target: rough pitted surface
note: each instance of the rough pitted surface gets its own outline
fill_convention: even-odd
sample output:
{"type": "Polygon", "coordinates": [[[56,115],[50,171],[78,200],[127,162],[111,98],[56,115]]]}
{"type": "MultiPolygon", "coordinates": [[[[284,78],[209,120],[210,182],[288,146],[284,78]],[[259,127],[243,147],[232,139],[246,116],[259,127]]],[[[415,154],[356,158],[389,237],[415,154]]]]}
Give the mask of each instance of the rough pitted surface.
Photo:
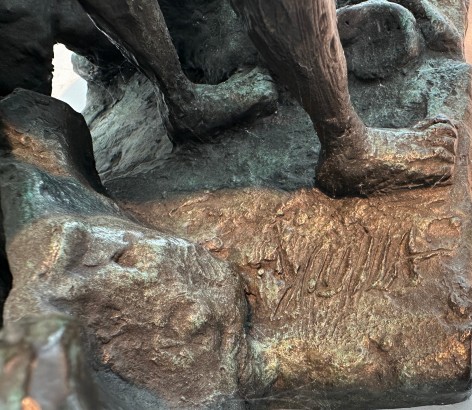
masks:
{"type": "Polygon", "coordinates": [[[417,28],[416,21],[412,13],[403,7],[386,1],[376,1],[351,7],[347,7],[338,12],[338,26],[341,39],[348,64],[348,70],[361,79],[367,79],[384,78],[390,76],[393,72],[401,70],[408,64],[415,64],[422,48],[422,41],[420,33],[417,28]]]}
{"type": "Polygon", "coordinates": [[[157,227],[174,232],[206,246],[216,257],[236,263],[244,278],[252,315],[248,341],[263,355],[265,380],[257,379],[244,390],[255,409],[299,403],[310,408],[322,405],[345,409],[345,393],[349,391],[349,408],[426,405],[439,401],[458,401],[465,398],[470,376],[470,337],[467,328],[472,312],[470,283],[462,274],[471,268],[466,242],[470,228],[461,214],[471,206],[457,190],[439,190],[419,199],[416,194],[394,195],[388,199],[334,201],[312,190],[287,193],[252,188],[194,195],[179,199],[129,206],[139,217],[157,227]],[[448,198],[465,208],[453,212],[449,207],[448,198]],[[266,397],[259,396],[268,386],[263,383],[274,383],[266,397]],[[156,215],[171,215],[165,221],[156,219],[156,215]],[[451,382],[456,393],[451,395],[451,382]]]}
{"type": "MultiPolygon", "coordinates": [[[[319,150],[319,144],[307,114],[294,103],[287,99],[281,99],[276,115],[256,121],[252,126],[243,126],[222,132],[213,144],[195,145],[180,147],[153,162],[153,169],[136,177],[106,174],[104,181],[109,190],[118,198],[126,200],[149,200],[170,194],[193,191],[254,186],[273,187],[290,191],[313,186],[319,150]]],[[[423,59],[422,65],[406,75],[400,73],[387,81],[361,82],[353,76],[350,83],[351,98],[357,110],[368,126],[395,128],[410,126],[425,118],[431,118],[440,114],[453,116],[458,94],[467,90],[469,79],[469,66],[462,62],[440,58],[423,59]]],[[[92,127],[95,147],[111,137],[92,127]]],[[[113,109],[109,115],[115,115],[113,109]]]]}
{"type": "MultiPolygon", "coordinates": [[[[463,36],[465,3],[413,0],[355,2],[337,2],[356,6],[339,11],[376,34],[370,44],[363,31],[343,31],[355,47],[349,51],[350,93],[358,113],[369,127],[405,128],[425,119],[439,126],[424,138],[426,143],[442,138],[441,129],[458,130],[457,154],[450,185],[419,189],[337,199],[327,196],[313,185],[320,147],[308,116],[281,87],[277,113],[229,128],[205,143],[183,144],[172,148],[167,138],[165,105],[150,83],[126,64],[108,70],[78,61],[80,70],[89,79],[89,101],[85,116],[92,129],[97,167],[113,200],[95,191],[101,189],[93,165],[89,135],[82,120],[61,103],[25,90],[0,101],[3,122],[0,170],[0,193],[8,261],[15,283],[6,303],[5,318],[8,323],[35,314],[65,314],[80,320],[95,385],[104,399],[103,408],[142,409],[192,408],[239,409],[313,408],[358,409],[459,402],[470,395],[472,307],[470,193],[470,67],[462,61],[457,39],[463,36]],[[400,47],[388,50],[382,45],[391,23],[402,23],[394,38],[400,47]],[[367,67],[357,54],[368,46],[378,59],[367,67]]],[[[221,57],[205,55],[198,61],[195,48],[228,12],[225,1],[183,1],[162,3],[185,66],[208,82],[238,67],[232,46],[220,54],[229,65],[213,72],[205,65],[221,57]],[[199,23],[199,13],[208,13],[210,23],[186,44],[186,30],[177,23],[177,15],[194,10],[191,25],[199,23]]],[[[236,39],[242,32],[232,14],[221,38],[236,39]]]]}
{"type": "Polygon", "coordinates": [[[86,218],[66,216],[52,219],[43,218],[24,227],[9,242],[7,248],[12,271],[16,284],[7,301],[5,316],[7,321],[17,320],[32,313],[64,312],[80,318],[90,339],[95,341],[90,349],[97,358],[97,367],[111,370],[120,377],[150,391],[164,403],[163,408],[185,406],[192,402],[196,406],[211,405],[237,397],[240,361],[246,354],[243,327],[245,316],[245,304],[238,276],[224,263],[218,262],[204,249],[189,242],[148,230],[122,219],[101,216],[86,218]],[[27,261],[14,255],[31,254],[34,248],[36,256],[27,261]]]}
{"type": "MultiPolygon", "coordinates": [[[[213,258],[208,251],[197,245],[179,238],[144,228],[127,219],[111,200],[93,190],[85,177],[82,167],[83,157],[77,153],[72,143],[64,144],[64,137],[74,132],[74,137],[66,140],[79,142],[88,135],[87,129],[80,130],[67,114],[81,118],[63,103],[29,91],[21,91],[1,101],[2,113],[17,113],[18,105],[27,115],[6,117],[5,141],[11,146],[0,162],[0,192],[6,238],[6,250],[15,285],[9,295],[4,316],[8,323],[33,315],[64,313],[80,319],[89,344],[89,353],[96,357],[94,364],[101,373],[112,370],[119,377],[153,393],[155,408],[177,408],[188,403],[197,406],[215,406],[237,396],[241,371],[247,352],[243,326],[246,319],[246,305],[239,276],[228,265],[213,258]],[[54,123],[51,118],[61,119],[61,124],[54,123]],[[46,105],[37,103],[45,99],[50,102],[46,105]],[[37,161],[38,155],[43,155],[43,161],[37,161]]],[[[117,381],[99,377],[106,392],[112,392],[117,381]]]]}
{"type": "MultiPolygon", "coordinates": [[[[250,349],[262,356],[263,366],[250,376],[251,384],[240,387],[250,408],[267,408],[296,406],[344,408],[347,391],[351,408],[406,406],[459,401],[465,398],[470,377],[470,338],[466,329],[471,317],[470,293],[469,258],[466,242],[470,234],[466,216],[471,205],[466,189],[467,167],[457,166],[454,187],[399,194],[373,199],[331,200],[313,188],[314,170],[318,156],[318,146],[307,115],[284,96],[275,115],[222,133],[214,144],[178,147],[152,170],[135,177],[108,177],[105,183],[116,198],[139,219],[159,229],[171,232],[207,247],[216,257],[234,263],[244,278],[251,311],[251,326],[248,335],[250,349]]],[[[395,68],[381,75],[389,78],[365,82],[354,76],[357,62],[351,60],[350,92],[356,108],[368,126],[400,128],[442,114],[454,119],[459,125],[460,143],[459,152],[468,155],[468,101],[470,67],[461,61],[432,53],[422,37],[410,41],[419,45],[408,60],[406,51],[384,56],[387,61],[398,59],[395,68]]],[[[412,12],[394,5],[410,22],[410,36],[422,36],[411,24],[412,12]]],[[[461,16],[452,11],[445,12],[461,28],[461,16]]],[[[380,68],[383,45],[371,52],[378,55],[380,68]]]]}
{"type": "MultiPolygon", "coordinates": [[[[234,132],[229,131],[236,138],[219,137],[215,135],[211,137],[212,144],[186,144],[181,148],[173,149],[166,126],[168,122],[168,111],[161,93],[153,87],[149,80],[140,73],[125,71],[111,80],[104,82],[99,78],[94,77],[89,83],[88,102],[83,114],[91,130],[97,167],[100,177],[105,181],[123,177],[140,176],[151,173],[156,174],[154,170],[170,167],[166,171],[177,177],[184,162],[191,161],[192,152],[202,150],[207,152],[209,167],[213,161],[226,170],[218,175],[229,184],[232,179],[244,179],[246,176],[236,175],[240,170],[240,165],[221,162],[221,142],[230,146],[228,150],[240,151],[239,143],[240,137],[257,140],[258,129],[241,133],[240,129],[246,127],[255,120],[251,116],[237,126],[234,132]],[[178,164],[172,158],[182,158],[182,163],[178,164]],[[233,174],[227,167],[228,166],[237,168],[233,174]],[[208,150],[213,145],[217,151],[208,150]]],[[[257,105],[263,112],[265,103],[272,100],[275,90],[273,84],[266,80],[266,74],[256,73],[254,88],[259,86],[259,103],[253,107],[257,114],[257,105]]],[[[271,174],[279,173],[279,167],[283,166],[285,158],[278,159],[268,158],[268,167],[262,176],[265,180],[270,180],[271,174]]],[[[284,138],[289,131],[290,122],[293,116],[289,113],[285,120],[286,126],[272,135],[266,135],[272,140],[284,138]]],[[[190,181],[181,180],[182,184],[191,183],[194,179],[206,178],[206,172],[210,169],[194,163],[196,176],[190,181]]],[[[94,67],[76,58],[75,65],[78,72],[93,72],[94,67]]],[[[300,114],[295,120],[303,127],[311,127],[306,124],[309,120],[300,108],[291,110],[300,114]]],[[[288,154],[286,147],[276,147],[283,157],[288,154]]],[[[292,145],[294,149],[301,142],[294,140],[292,145]]],[[[159,179],[168,179],[166,175],[155,175],[159,179]]],[[[307,181],[313,175],[310,169],[307,173],[307,181]]],[[[313,156],[313,150],[309,150],[308,156],[313,156]]],[[[248,156],[253,156],[249,148],[247,152],[248,156]]],[[[260,133],[265,133],[263,124],[260,133]]],[[[316,144],[312,135],[308,137],[316,144]]],[[[296,175],[300,170],[292,170],[296,175]]],[[[261,161],[265,161],[264,157],[260,156],[261,161]]]]}

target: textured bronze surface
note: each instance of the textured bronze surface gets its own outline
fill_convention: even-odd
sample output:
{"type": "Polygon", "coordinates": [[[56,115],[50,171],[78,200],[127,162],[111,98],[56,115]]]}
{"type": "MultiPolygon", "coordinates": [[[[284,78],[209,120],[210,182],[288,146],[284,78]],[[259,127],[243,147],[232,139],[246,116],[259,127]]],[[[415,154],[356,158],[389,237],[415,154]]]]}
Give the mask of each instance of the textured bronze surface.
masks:
{"type": "MultiPolygon", "coordinates": [[[[239,17],[230,9],[228,0],[130,1],[80,1],[100,28],[120,47],[138,70],[123,62],[75,1],[88,38],[97,38],[98,49],[73,40],[80,29],[65,18],[59,25],[51,8],[12,7],[8,0],[0,1],[1,10],[9,11],[7,49],[16,29],[24,33],[24,21],[35,21],[43,30],[31,49],[47,57],[54,39],[65,38],[93,62],[76,63],[91,85],[86,116],[91,133],[82,118],[64,103],[30,90],[17,90],[0,100],[0,201],[1,219],[0,283],[9,291],[4,310],[5,329],[0,338],[0,404],[9,409],[163,409],[176,408],[253,409],[309,408],[359,409],[459,402],[470,396],[472,321],[470,150],[471,126],[471,68],[463,60],[467,4],[450,0],[339,0],[302,0],[232,0],[249,24],[249,32],[267,67],[252,67],[257,59],[239,17]],[[200,26],[197,38],[211,37],[214,29],[228,39],[228,50],[198,48],[191,31],[200,26]],[[215,60],[233,58],[242,49],[240,60],[211,68],[215,60]],[[183,25],[181,11],[190,18],[183,25]],[[89,365],[81,365],[82,351],[89,365]]],[[[48,89],[49,62],[43,62],[31,80],[43,91],[48,89]]],[[[7,92],[16,85],[20,76],[1,75],[7,92]]],[[[6,65],[11,69],[17,54],[10,52],[6,65]]]]}
{"type": "MultiPolygon", "coordinates": [[[[428,403],[428,399],[391,397],[388,390],[404,391],[413,395],[417,389],[446,393],[451,384],[458,390],[466,388],[470,379],[471,334],[469,325],[471,310],[469,241],[470,225],[467,220],[470,204],[464,185],[455,189],[446,188],[430,190],[418,196],[417,192],[394,195],[388,198],[332,200],[314,189],[289,194],[276,191],[251,189],[210,193],[149,205],[131,205],[127,208],[153,226],[192,240],[209,249],[214,256],[235,263],[243,276],[251,313],[250,344],[261,354],[263,381],[274,384],[269,395],[284,401],[299,400],[309,406],[321,399],[326,394],[340,395],[343,390],[352,392],[352,405],[361,408],[374,398],[384,406],[428,403]]],[[[255,385],[249,385],[246,393],[250,396],[255,385]]]]}

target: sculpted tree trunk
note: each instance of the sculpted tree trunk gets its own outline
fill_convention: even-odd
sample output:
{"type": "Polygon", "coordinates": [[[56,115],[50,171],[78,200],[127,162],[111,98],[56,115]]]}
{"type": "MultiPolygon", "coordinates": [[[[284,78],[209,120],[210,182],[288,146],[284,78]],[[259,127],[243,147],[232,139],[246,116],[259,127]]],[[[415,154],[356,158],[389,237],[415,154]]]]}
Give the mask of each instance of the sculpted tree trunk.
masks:
{"type": "Polygon", "coordinates": [[[354,110],[349,97],[346,62],[338,33],[335,2],[330,0],[233,0],[234,5],[248,20],[252,39],[273,70],[288,87],[310,116],[322,144],[321,156],[317,169],[317,185],[332,195],[362,195],[379,191],[449,183],[453,173],[456,133],[455,129],[447,118],[441,116],[421,123],[412,129],[388,130],[367,128],[354,110]]]}
{"type": "Polygon", "coordinates": [[[338,32],[337,25],[335,2],[328,0],[299,0],[295,1],[285,0],[268,1],[262,0],[235,0],[235,4],[248,18],[253,41],[279,77],[285,81],[291,91],[311,117],[320,138],[324,144],[337,134],[346,132],[365,133],[365,127],[352,106],[349,95],[347,77],[347,66],[338,32]]]}

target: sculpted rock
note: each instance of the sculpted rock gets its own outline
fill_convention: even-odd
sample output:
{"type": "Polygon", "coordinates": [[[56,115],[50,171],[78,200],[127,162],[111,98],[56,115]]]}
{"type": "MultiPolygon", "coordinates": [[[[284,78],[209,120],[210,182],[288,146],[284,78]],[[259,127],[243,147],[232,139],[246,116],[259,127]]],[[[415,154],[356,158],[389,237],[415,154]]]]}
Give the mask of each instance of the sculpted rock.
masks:
{"type": "MultiPolygon", "coordinates": [[[[358,409],[459,402],[470,395],[472,299],[470,236],[470,88],[471,68],[450,51],[435,53],[423,29],[418,41],[426,43],[414,64],[386,71],[384,78],[368,81],[347,73],[332,0],[234,0],[235,5],[247,17],[257,46],[291,94],[282,91],[277,114],[227,129],[204,145],[172,133],[173,141],[184,142],[136,170],[124,160],[119,175],[100,165],[108,191],[122,208],[101,193],[88,143],[84,159],[69,138],[85,141],[89,134],[62,104],[23,90],[0,103],[8,122],[3,126],[0,189],[8,262],[15,282],[4,309],[7,323],[35,314],[65,314],[79,319],[97,387],[104,396],[104,408],[143,409],[191,408],[240,409],[313,408],[358,409]],[[24,124],[21,107],[30,104],[43,107],[26,109],[24,124]],[[316,168],[319,185],[329,196],[313,185],[316,168]],[[56,120],[58,112],[68,121],[56,120]],[[313,125],[322,146],[317,145],[313,125]]],[[[199,91],[234,89],[188,83],[170,43],[166,30],[158,3],[121,0],[99,2],[80,0],[149,79],[128,71],[118,82],[108,77],[113,91],[86,114],[103,129],[111,119],[126,117],[125,105],[144,106],[139,121],[152,114],[149,83],[159,86],[170,103],[172,125],[206,93],[199,91]],[[173,58],[159,64],[161,45],[173,58]],[[184,106],[187,90],[196,100],[184,106]]],[[[403,16],[446,40],[452,25],[437,25],[425,15],[431,2],[404,0],[396,6],[373,0],[354,7],[355,15],[370,24],[362,10],[370,10],[380,24],[386,21],[374,6],[379,6],[403,16]]],[[[461,37],[461,6],[435,3],[436,16],[453,20],[461,37]]],[[[387,62],[390,55],[400,63],[412,36],[407,23],[400,26],[398,53],[380,53],[387,62]]],[[[144,127],[142,142],[152,135],[152,127],[144,127]]],[[[160,139],[163,120],[159,121],[156,136],[160,139]]],[[[235,75],[249,78],[259,71],[235,75]]],[[[114,161],[102,153],[100,162],[114,161]]],[[[139,126],[131,128],[139,140],[139,126]]],[[[195,116],[202,124],[209,117],[195,116]]]]}
{"type": "Polygon", "coordinates": [[[100,180],[96,171],[93,150],[89,131],[83,117],[61,101],[30,91],[20,89],[0,101],[0,114],[1,128],[0,155],[4,158],[12,157],[25,163],[40,168],[53,175],[76,178],[85,184],[96,190],[102,189],[100,180]]]}
{"type": "MultiPolygon", "coordinates": [[[[84,113],[94,138],[94,148],[100,175],[106,179],[117,178],[150,170],[173,151],[169,139],[179,143],[197,142],[213,140],[214,134],[205,135],[205,130],[222,131],[219,129],[236,122],[248,123],[258,116],[267,114],[275,109],[277,94],[273,81],[265,71],[258,69],[240,71],[228,78],[239,67],[255,63],[255,59],[245,55],[254,53],[254,47],[249,45],[246,31],[227,2],[218,0],[211,2],[160,2],[163,16],[154,8],[138,11],[138,19],[126,15],[127,5],[114,9],[110,21],[124,19],[138,31],[145,33],[147,25],[153,27],[155,42],[149,50],[144,47],[145,41],[123,41],[122,48],[129,48],[128,54],[134,54],[140,58],[130,56],[147,78],[140,73],[130,73],[128,68],[111,80],[82,59],[76,59],[75,64],[80,74],[89,81],[89,103],[84,113]],[[197,80],[211,83],[227,80],[217,85],[192,84],[184,77],[167,32],[155,27],[151,14],[162,25],[164,15],[186,73],[194,78],[189,71],[205,72],[204,77],[197,80]],[[97,115],[97,106],[101,107],[101,115],[97,115]],[[135,121],[128,121],[131,113],[135,121]],[[173,129],[165,126],[173,123],[173,129]],[[182,25],[183,16],[188,17],[182,25]]],[[[106,10],[89,4],[89,10],[102,27],[109,27],[111,23],[100,17],[106,10]]],[[[116,33],[112,36],[119,44],[122,33],[116,33]]]]}
{"type": "MultiPolygon", "coordinates": [[[[463,34],[461,30],[466,22],[467,7],[464,3],[460,4],[447,0],[440,3],[429,0],[389,0],[390,3],[396,3],[406,8],[412,12],[418,22],[418,26],[422,33],[427,46],[432,50],[446,53],[456,58],[460,58],[464,56],[463,43],[463,34]]],[[[337,5],[342,6],[366,3],[374,3],[379,0],[337,0],[337,5]]]]}
{"type": "Polygon", "coordinates": [[[75,70],[79,67],[82,77],[89,76],[88,95],[88,103],[83,112],[85,118],[93,136],[93,148],[99,175],[104,180],[137,174],[151,170],[166,156],[172,152],[173,146],[169,138],[166,126],[168,119],[168,111],[161,92],[153,87],[151,83],[146,77],[136,70],[124,70],[117,76],[105,81],[101,73],[94,74],[95,67],[84,58],[75,57],[75,70]],[[131,116],[134,121],[128,121],[131,116]],[[97,114],[98,108],[101,114],[97,114]]]}
{"type": "Polygon", "coordinates": [[[418,30],[414,16],[404,7],[385,1],[374,1],[340,9],[337,14],[339,32],[348,64],[348,69],[361,79],[385,78],[402,69],[405,65],[416,62],[420,54],[421,48],[421,36],[418,30]]]}
{"type": "MultiPolygon", "coordinates": [[[[463,62],[439,56],[425,47],[414,68],[393,71],[385,80],[365,82],[352,76],[349,87],[359,115],[370,127],[408,128],[418,137],[418,153],[430,143],[436,154],[445,153],[434,145],[446,137],[446,149],[451,155],[457,147],[458,159],[452,155],[438,171],[435,188],[418,190],[412,174],[405,181],[410,189],[385,195],[382,186],[375,196],[332,199],[313,187],[310,171],[316,165],[316,153],[307,116],[287,98],[281,100],[278,113],[241,130],[223,132],[216,144],[177,150],[161,161],[161,166],[137,176],[109,180],[106,185],[125,208],[146,223],[203,245],[217,257],[235,264],[244,280],[251,316],[247,339],[251,350],[259,352],[250,383],[241,383],[240,388],[248,408],[376,408],[462,401],[468,396],[470,377],[470,336],[468,329],[471,319],[470,253],[468,247],[470,198],[467,187],[469,164],[459,159],[468,157],[470,132],[468,125],[470,67],[463,62]],[[280,164],[276,173],[274,163],[280,164]]],[[[319,77],[313,76],[310,89],[305,81],[299,81],[300,88],[292,87],[292,95],[313,108],[311,115],[327,107],[313,102],[321,87],[319,77]]],[[[295,2],[253,2],[240,2],[266,6],[264,17],[268,28],[276,5],[285,4],[288,11],[295,2]]],[[[386,162],[396,153],[381,137],[372,139],[386,162]]],[[[340,156],[337,171],[347,169],[346,161],[361,159],[356,151],[340,156]]],[[[395,141],[405,147],[405,158],[416,160],[411,144],[399,138],[395,141]]],[[[300,67],[284,61],[287,75],[300,67]]],[[[310,62],[314,54],[306,53],[306,67],[310,62]]],[[[260,21],[256,19],[252,27],[261,30],[260,21]]],[[[307,51],[301,45],[294,53],[307,51]]],[[[311,6],[322,3],[307,1],[311,6]]]]}
{"type": "MultiPolygon", "coordinates": [[[[2,246],[2,254],[6,242],[23,224],[27,224],[42,215],[60,214],[67,211],[72,213],[83,212],[94,213],[101,212],[118,213],[116,205],[105,197],[96,193],[93,188],[104,191],[94,167],[94,162],[89,132],[81,115],[72,110],[67,104],[35,92],[19,90],[0,101],[0,173],[2,180],[2,189],[0,195],[2,206],[1,216],[3,221],[0,239],[2,246]],[[13,203],[14,215],[7,216],[3,211],[6,203],[13,203]],[[63,185],[54,184],[54,178],[60,181],[63,185]],[[35,199],[29,202],[22,198],[35,199]]],[[[7,263],[2,261],[2,277],[4,289],[8,291],[11,280],[7,263]]]]}
{"type": "MultiPolygon", "coordinates": [[[[40,167],[35,176],[39,185],[35,187],[45,199],[45,204],[52,192],[48,192],[48,188],[39,182],[43,176],[42,172],[47,172],[60,178],[74,177],[86,185],[98,190],[103,190],[96,171],[89,131],[82,116],[60,101],[27,90],[19,90],[0,101],[0,166],[2,175],[8,174],[10,179],[9,184],[17,183],[27,191],[27,187],[32,183],[25,171],[28,165],[40,167]],[[16,168],[16,163],[12,162],[12,158],[22,161],[24,168],[16,168]]],[[[11,286],[11,277],[5,255],[4,230],[16,230],[17,219],[10,221],[9,225],[5,223],[0,230],[0,306],[3,306],[3,301],[11,286]]],[[[70,202],[71,209],[79,205],[72,202],[74,198],[63,195],[62,202],[70,202]]],[[[23,209],[22,221],[31,216],[27,209],[23,209]]],[[[54,212],[54,207],[46,208],[48,212],[54,212]]],[[[0,195],[2,201],[8,200],[4,195],[0,195]]],[[[34,195],[33,190],[29,193],[34,195]]]]}
{"type": "Polygon", "coordinates": [[[100,360],[99,367],[111,370],[122,378],[153,392],[167,407],[214,405],[237,397],[240,372],[239,363],[246,355],[243,325],[245,318],[245,305],[238,277],[223,263],[217,261],[204,250],[186,241],[156,233],[120,219],[101,216],[85,218],[67,216],[39,220],[18,232],[7,248],[15,285],[8,299],[5,316],[7,321],[19,319],[29,312],[38,313],[60,311],[66,312],[82,320],[90,341],[94,341],[92,351],[100,360]],[[15,256],[37,249],[35,258],[29,258],[27,265],[23,259],[15,256]]]}
{"type": "Polygon", "coordinates": [[[6,250],[14,282],[5,310],[5,320],[9,323],[27,316],[63,312],[81,320],[97,370],[106,369],[144,389],[148,389],[164,407],[195,406],[213,406],[236,397],[247,351],[243,325],[247,312],[239,277],[224,263],[217,261],[204,249],[187,241],[141,227],[127,219],[110,200],[94,191],[91,186],[98,181],[82,167],[87,156],[82,157],[74,148],[81,143],[85,149],[88,135],[76,120],[81,118],[63,103],[29,91],[20,91],[1,101],[0,105],[4,120],[4,144],[12,147],[0,164],[0,191],[6,238],[6,250]]]}
{"type": "Polygon", "coordinates": [[[0,334],[0,405],[2,409],[9,410],[21,409],[68,410],[90,410],[100,408],[98,393],[91,380],[91,375],[85,360],[80,341],[79,326],[64,316],[53,315],[28,317],[14,323],[7,324],[0,334]]]}

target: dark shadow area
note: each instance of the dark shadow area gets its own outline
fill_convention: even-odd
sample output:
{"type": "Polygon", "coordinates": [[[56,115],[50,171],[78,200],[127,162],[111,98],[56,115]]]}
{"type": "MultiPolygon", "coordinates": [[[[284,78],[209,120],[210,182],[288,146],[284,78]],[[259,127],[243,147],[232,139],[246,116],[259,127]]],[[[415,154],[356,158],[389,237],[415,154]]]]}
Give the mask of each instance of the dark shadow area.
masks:
{"type": "Polygon", "coordinates": [[[9,268],[8,261],[6,256],[5,243],[5,239],[2,225],[3,223],[3,216],[0,207],[0,328],[3,327],[3,307],[7,297],[12,287],[12,276],[9,268]]]}
{"type": "MultiPolygon", "coordinates": [[[[1,195],[0,198],[0,328],[3,327],[3,307],[7,297],[12,287],[12,276],[10,271],[6,254],[6,249],[5,236],[3,226],[3,216],[1,204],[1,195]]],[[[2,159],[11,148],[3,131],[4,127],[2,122],[0,120],[0,163],[2,159]]]]}
{"type": "Polygon", "coordinates": [[[194,82],[214,84],[227,80],[240,66],[254,66],[258,60],[258,53],[252,44],[241,20],[232,9],[229,2],[218,0],[199,0],[195,1],[181,0],[161,0],[159,3],[183,69],[188,77],[194,82]]]}

